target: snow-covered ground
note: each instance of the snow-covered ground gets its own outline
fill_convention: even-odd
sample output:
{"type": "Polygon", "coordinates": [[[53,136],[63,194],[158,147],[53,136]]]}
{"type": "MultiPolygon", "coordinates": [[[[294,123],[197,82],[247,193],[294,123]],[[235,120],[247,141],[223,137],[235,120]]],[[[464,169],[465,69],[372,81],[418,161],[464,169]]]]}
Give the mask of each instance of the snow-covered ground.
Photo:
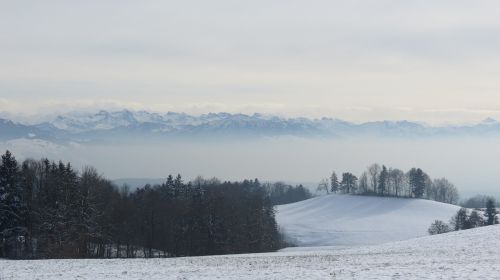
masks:
{"type": "Polygon", "coordinates": [[[447,221],[458,210],[457,206],[424,200],[337,195],[330,195],[278,207],[277,219],[280,225],[290,237],[303,247],[290,248],[274,253],[163,259],[62,260],[10,261],[0,259],[0,280],[20,280],[89,279],[93,280],[110,279],[317,279],[494,279],[500,274],[500,252],[496,243],[500,238],[500,226],[492,226],[434,236],[427,236],[427,227],[436,219],[447,221]]]}
{"type": "Polygon", "coordinates": [[[343,195],[336,195],[332,194],[286,205],[278,206],[276,217],[279,225],[289,239],[298,246],[355,246],[380,244],[393,241],[405,240],[428,235],[427,230],[432,222],[437,219],[447,222],[459,210],[458,206],[426,200],[382,197],[343,195]]]}
{"type": "Polygon", "coordinates": [[[500,226],[490,226],[475,229],[378,245],[341,249],[294,252],[279,252],[275,253],[166,259],[60,260],[16,261],[0,260],[0,280],[14,280],[89,279],[93,280],[128,279],[267,279],[497,279],[500,274],[500,254],[497,243],[500,238],[500,226]]]}

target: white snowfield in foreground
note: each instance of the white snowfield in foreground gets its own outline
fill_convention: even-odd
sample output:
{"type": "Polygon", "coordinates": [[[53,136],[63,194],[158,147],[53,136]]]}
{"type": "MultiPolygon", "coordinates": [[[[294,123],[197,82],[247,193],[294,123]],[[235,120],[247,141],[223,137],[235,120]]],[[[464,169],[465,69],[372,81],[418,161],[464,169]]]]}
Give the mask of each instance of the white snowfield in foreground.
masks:
{"type": "Polygon", "coordinates": [[[405,240],[428,235],[427,229],[436,219],[448,222],[453,215],[459,210],[458,206],[427,200],[384,197],[359,196],[351,195],[335,195],[331,194],[277,207],[276,219],[281,229],[289,240],[298,246],[351,246],[380,244],[395,241],[405,240]]]}
{"type": "Polygon", "coordinates": [[[281,252],[275,253],[166,259],[62,260],[19,261],[0,260],[0,280],[10,280],[89,279],[93,280],[128,279],[297,279],[498,279],[500,272],[500,254],[497,243],[500,238],[500,226],[489,226],[475,229],[378,245],[346,249],[297,252],[281,252]]]}

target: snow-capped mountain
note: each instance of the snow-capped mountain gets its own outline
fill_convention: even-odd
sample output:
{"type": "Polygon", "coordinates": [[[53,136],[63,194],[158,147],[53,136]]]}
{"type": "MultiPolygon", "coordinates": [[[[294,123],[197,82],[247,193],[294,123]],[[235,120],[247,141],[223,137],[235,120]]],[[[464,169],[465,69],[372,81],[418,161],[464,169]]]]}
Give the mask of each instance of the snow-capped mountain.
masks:
{"type": "MultiPolygon", "coordinates": [[[[124,110],[124,111],[113,112],[101,111],[95,114],[76,114],[64,116],[59,116],[49,124],[59,129],[75,133],[94,130],[106,130],[133,125],[139,122],[131,111],[124,110]]],[[[148,114],[145,118],[141,113],[136,116],[142,120],[146,120],[152,117],[148,114]]]]}
{"type": "Polygon", "coordinates": [[[40,129],[35,126],[26,125],[18,123],[14,123],[13,121],[5,119],[0,119],[0,140],[9,140],[19,138],[35,138],[39,137],[48,138],[52,138],[50,132],[46,131],[40,129]]]}
{"type": "Polygon", "coordinates": [[[88,136],[93,133],[99,135],[124,133],[178,136],[182,135],[217,134],[229,135],[234,134],[265,135],[301,135],[305,133],[312,133],[319,134],[329,131],[322,126],[321,121],[302,118],[288,119],[272,116],[266,116],[259,114],[252,115],[221,113],[212,113],[194,116],[183,113],[170,112],[162,114],[140,111],[135,112],[124,110],[115,112],[101,111],[94,114],[86,114],[76,113],[58,116],[52,121],[36,125],[37,128],[44,130],[54,130],[63,131],[67,134],[82,136],[88,136]]]}
{"type": "Polygon", "coordinates": [[[412,121],[377,121],[358,124],[337,119],[327,118],[312,119],[308,118],[287,118],[256,113],[252,115],[223,113],[211,113],[194,116],[184,113],[169,112],[164,114],[145,111],[106,111],[102,110],[95,113],[89,113],[75,112],[57,116],[53,120],[33,125],[16,123],[6,119],[0,119],[0,139],[33,138],[38,138],[46,140],[71,141],[99,141],[108,139],[125,139],[129,136],[135,139],[162,137],[191,137],[195,136],[226,137],[265,137],[280,136],[320,137],[374,136],[381,137],[422,137],[460,135],[493,135],[500,134],[500,123],[492,119],[487,119],[475,125],[451,126],[434,127],[412,121]]]}
{"type": "Polygon", "coordinates": [[[252,115],[223,113],[211,113],[195,116],[182,113],[169,112],[165,114],[161,114],[144,111],[135,112],[125,110],[116,112],[100,111],[94,114],[81,114],[77,113],[59,116],[50,122],[37,125],[46,127],[51,126],[75,134],[96,131],[127,130],[140,130],[155,133],[213,133],[238,133],[247,132],[252,134],[279,135],[331,135],[358,132],[380,132],[380,130],[405,131],[416,133],[427,128],[420,124],[406,121],[396,122],[385,121],[356,124],[336,119],[326,118],[317,119],[301,118],[287,118],[257,114],[252,115]]]}

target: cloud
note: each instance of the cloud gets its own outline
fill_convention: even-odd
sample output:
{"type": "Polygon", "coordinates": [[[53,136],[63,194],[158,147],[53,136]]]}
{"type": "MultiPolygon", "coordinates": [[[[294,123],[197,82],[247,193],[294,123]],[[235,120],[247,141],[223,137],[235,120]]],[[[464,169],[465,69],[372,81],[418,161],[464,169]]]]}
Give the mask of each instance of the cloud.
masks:
{"type": "Polygon", "coordinates": [[[60,114],[79,112],[96,112],[100,110],[119,110],[126,109],[138,111],[145,110],[161,113],[172,112],[183,112],[196,115],[212,112],[244,113],[249,114],[260,113],[285,117],[307,117],[311,118],[332,117],[360,123],[369,121],[386,120],[407,120],[418,121],[433,125],[452,125],[476,123],[490,117],[500,120],[500,109],[490,108],[449,108],[425,107],[394,107],[372,106],[334,106],[327,104],[322,105],[311,103],[294,104],[280,103],[228,103],[221,102],[165,103],[160,102],[153,104],[136,101],[127,102],[122,99],[80,99],[62,100],[54,99],[42,101],[36,103],[25,103],[0,99],[0,117],[10,118],[16,121],[32,123],[38,123],[45,120],[50,120],[60,114]]]}
{"type": "Polygon", "coordinates": [[[56,1],[45,3],[17,1],[5,4],[0,12],[0,32],[3,42],[0,46],[0,96],[10,104],[0,103],[0,110],[34,115],[49,110],[55,114],[69,109],[116,108],[121,107],[194,112],[211,111],[261,111],[289,115],[324,115],[357,120],[389,118],[409,118],[434,122],[449,118],[453,121],[473,120],[500,109],[498,77],[500,73],[500,20],[497,14],[499,7],[498,1],[482,1],[475,3],[463,0],[403,2],[391,0],[373,1],[269,1],[259,0],[248,2],[223,0],[209,1],[100,1],[93,0],[75,3],[56,1]]]}

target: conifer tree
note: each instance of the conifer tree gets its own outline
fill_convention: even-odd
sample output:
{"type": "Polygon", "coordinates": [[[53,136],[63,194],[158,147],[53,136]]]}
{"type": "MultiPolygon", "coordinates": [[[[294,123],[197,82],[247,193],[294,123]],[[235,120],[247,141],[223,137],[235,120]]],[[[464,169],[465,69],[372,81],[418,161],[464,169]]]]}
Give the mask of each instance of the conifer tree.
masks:
{"type": "Polygon", "coordinates": [[[497,224],[498,222],[497,217],[498,211],[496,210],[495,201],[493,198],[489,198],[486,203],[486,207],[485,214],[487,219],[486,224],[489,225],[497,224]]]}
{"type": "Polygon", "coordinates": [[[484,226],[484,221],[482,216],[475,210],[473,210],[469,216],[468,219],[468,224],[469,228],[473,228],[480,227],[484,226]]]}
{"type": "Polygon", "coordinates": [[[418,169],[414,168],[412,168],[409,172],[409,181],[411,190],[414,197],[418,198],[422,198],[423,194],[424,194],[426,177],[425,173],[419,168],[418,169]]]}
{"type": "Polygon", "coordinates": [[[0,239],[1,255],[16,258],[20,257],[24,249],[27,232],[25,225],[25,203],[23,197],[23,189],[20,181],[18,164],[16,160],[8,150],[1,158],[0,173],[0,239]]]}
{"type": "Polygon", "coordinates": [[[339,190],[339,183],[337,175],[335,172],[332,172],[331,177],[330,175],[330,180],[331,192],[333,193],[337,193],[339,190]]]}
{"type": "Polygon", "coordinates": [[[450,222],[452,224],[455,231],[467,229],[471,228],[470,227],[468,212],[466,208],[462,208],[458,210],[458,211],[452,218],[450,222]]]}
{"type": "Polygon", "coordinates": [[[378,178],[378,190],[380,195],[384,195],[386,193],[387,189],[388,176],[388,172],[386,167],[384,164],[378,178]]]}

